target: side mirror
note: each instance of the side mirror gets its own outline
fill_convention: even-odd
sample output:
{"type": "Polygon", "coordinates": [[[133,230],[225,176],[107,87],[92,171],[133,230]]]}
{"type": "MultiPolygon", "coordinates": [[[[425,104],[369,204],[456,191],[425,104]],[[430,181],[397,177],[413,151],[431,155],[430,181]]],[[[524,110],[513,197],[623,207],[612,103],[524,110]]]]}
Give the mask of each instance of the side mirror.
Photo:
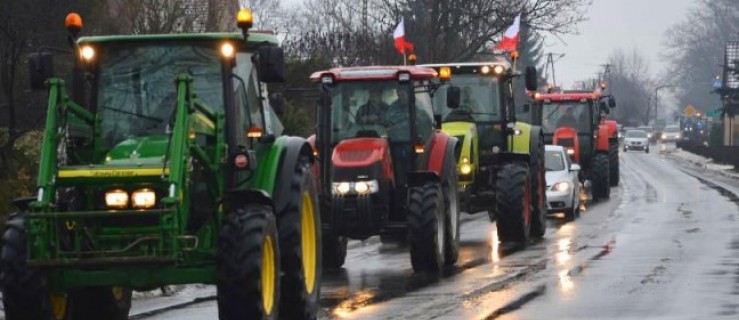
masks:
{"type": "Polygon", "coordinates": [[[283,49],[275,46],[263,46],[258,49],[259,65],[258,63],[259,80],[266,83],[283,82],[285,81],[284,54],[283,49]]]}
{"type": "Polygon", "coordinates": [[[538,86],[538,80],[537,71],[536,67],[532,66],[528,66],[526,67],[525,76],[525,82],[527,90],[532,91],[536,91],[536,90],[538,86]]]}
{"type": "Polygon", "coordinates": [[[607,105],[606,102],[601,102],[599,105],[602,113],[607,114],[611,113],[610,112],[610,110],[607,105]]]}
{"type": "Polygon", "coordinates": [[[458,87],[450,85],[447,89],[447,107],[451,109],[455,109],[459,108],[461,101],[461,89],[458,87]]]}
{"type": "Polygon", "coordinates": [[[54,76],[52,54],[48,52],[37,52],[29,55],[28,59],[30,84],[32,89],[41,89],[45,88],[45,81],[54,76]]]}
{"type": "Polygon", "coordinates": [[[572,171],[581,171],[581,167],[580,165],[576,163],[572,163],[569,170],[572,171]]]}
{"type": "Polygon", "coordinates": [[[616,106],[616,103],[615,98],[611,96],[611,97],[608,98],[608,107],[613,108],[617,107],[616,106]]]}
{"type": "Polygon", "coordinates": [[[284,109],[284,99],[282,93],[270,93],[269,96],[269,104],[276,114],[281,117],[283,115],[284,109]]]}

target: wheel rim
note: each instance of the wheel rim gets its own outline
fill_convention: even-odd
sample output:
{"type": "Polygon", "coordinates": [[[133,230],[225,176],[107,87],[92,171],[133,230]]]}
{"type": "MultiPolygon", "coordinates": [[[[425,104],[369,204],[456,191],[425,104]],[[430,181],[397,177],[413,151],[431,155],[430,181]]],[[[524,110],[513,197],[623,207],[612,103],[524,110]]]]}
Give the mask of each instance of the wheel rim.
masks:
{"type": "Polygon", "coordinates": [[[262,287],[262,301],[264,310],[266,314],[271,314],[274,306],[275,283],[276,277],[275,258],[275,254],[272,237],[266,236],[263,244],[262,269],[261,281],[262,287]]]}
{"type": "Polygon", "coordinates": [[[66,295],[51,294],[50,298],[51,302],[52,312],[55,320],[63,320],[66,313],[67,305],[67,299],[66,295]]]}
{"type": "Polygon", "coordinates": [[[123,300],[124,294],[124,292],[122,287],[113,287],[111,290],[111,292],[113,296],[113,298],[117,301],[123,300]]]}
{"type": "Polygon", "coordinates": [[[523,211],[524,227],[528,227],[530,220],[530,210],[531,202],[530,204],[531,198],[530,182],[527,181],[525,185],[524,197],[523,202],[523,211]]]}
{"type": "Polygon", "coordinates": [[[440,256],[443,256],[444,240],[444,218],[442,212],[444,211],[437,207],[436,214],[437,212],[437,249],[440,256]]]}
{"type": "Polygon", "coordinates": [[[308,293],[311,294],[314,290],[316,274],[316,262],[317,256],[315,222],[313,201],[309,193],[305,192],[302,198],[301,232],[302,238],[301,244],[302,254],[302,260],[305,286],[308,293]]]}

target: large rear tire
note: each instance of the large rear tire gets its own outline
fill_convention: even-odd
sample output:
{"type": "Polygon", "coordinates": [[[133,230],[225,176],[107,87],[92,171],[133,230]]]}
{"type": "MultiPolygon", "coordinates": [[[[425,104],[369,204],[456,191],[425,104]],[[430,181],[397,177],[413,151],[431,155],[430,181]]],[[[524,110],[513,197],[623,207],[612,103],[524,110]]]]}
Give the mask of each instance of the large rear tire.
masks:
{"type": "Polygon", "coordinates": [[[270,208],[264,205],[251,204],[230,213],[225,217],[219,236],[217,259],[217,301],[219,312],[219,319],[223,320],[248,319],[277,319],[279,303],[280,273],[280,261],[279,248],[275,220],[270,208]]]}
{"type": "Polygon", "coordinates": [[[277,216],[277,220],[283,277],[281,283],[281,301],[280,316],[289,319],[315,319],[318,311],[322,270],[322,257],[321,226],[316,189],[309,165],[300,164],[295,170],[291,183],[286,206],[277,216]]]}
{"type": "Polygon", "coordinates": [[[323,234],[322,239],[323,247],[322,245],[323,259],[323,267],[329,270],[333,270],[340,269],[344,265],[347,254],[348,239],[342,236],[338,236],[331,234],[323,234]]]}
{"type": "Polygon", "coordinates": [[[614,142],[616,143],[611,143],[609,150],[609,159],[610,181],[610,186],[618,186],[620,181],[619,162],[619,151],[618,142],[614,142]]]}
{"type": "Polygon", "coordinates": [[[530,235],[535,238],[542,238],[546,231],[546,215],[547,211],[546,200],[546,187],[544,161],[545,148],[543,138],[538,138],[537,153],[532,162],[530,167],[531,173],[531,180],[532,194],[531,198],[532,202],[531,219],[531,228],[530,235]]]}
{"type": "Polygon", "coordinates": [[[607,154],[602,153],[598,153],[593,157],[593,162],[591,176],[592,174],[593,194],[594,200],[608,199],[610,196],[610,177],[609,158],[607,154]]]}
{"type": "Polygon", "coordinates": [[[501,242],[517,242],[525,245],[529,242],[531,215],[531,190],[529,172],[525,166],[518,164],[506,164],[498,173],[496,181],[496,212],[497,216],[496,223],[498,235],[501,242]]]}
{"type": "Polygon", "coordinates": [[[436,272],[440,271],[444,263],[445,252],[444,251],[445,236],[444,201],[441,193],[441,189],[438,183],[428,183],[422,186],[414,187],[409,188],[408,193],[408,224],[410,244],[411,261],[414,271],[419,272],[436,272]]]}
{"type": "Polygon", "coordinates": [[[25,213],[17,213],[11,215],[7,220],[2,237],[2,246],[0,253],[0,270],[2,270],[3,300],[5,318],[9,320],[23,319],[34,320],[64,319],[66,314],[66,297],[52,299],[46,284],[46,275],[38,270],[26,268],[27,250],[27,238],[25,230],[25,213]]]}
{"type": "Polygon", "coordinates": [[[451,153],[448,153],[449,159],[446,169],[446,177],[442,183],[442,187],[444,202],[445,222],[444,233],[445,231],[444,242],[444,266],[452,266],[457,262],[459,254],[460,222],[460,207],[458,191],[458,176],[453,156],[451,153]]]}

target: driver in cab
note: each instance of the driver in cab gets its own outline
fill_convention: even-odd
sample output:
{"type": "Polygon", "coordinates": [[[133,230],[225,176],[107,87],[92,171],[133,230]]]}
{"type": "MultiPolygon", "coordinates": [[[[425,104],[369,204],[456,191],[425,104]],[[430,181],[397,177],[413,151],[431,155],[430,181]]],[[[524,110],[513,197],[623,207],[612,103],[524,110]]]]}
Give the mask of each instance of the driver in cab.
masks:
{"type": "Polygon", "coordinates": [[[389,107],[386,103],[382,101],[382,90],[379,88],[371,88],[368,101],[358,109],[356,117],[356,124],[381,124],[383,121],[383,114],[387,111],[389,107]]]}

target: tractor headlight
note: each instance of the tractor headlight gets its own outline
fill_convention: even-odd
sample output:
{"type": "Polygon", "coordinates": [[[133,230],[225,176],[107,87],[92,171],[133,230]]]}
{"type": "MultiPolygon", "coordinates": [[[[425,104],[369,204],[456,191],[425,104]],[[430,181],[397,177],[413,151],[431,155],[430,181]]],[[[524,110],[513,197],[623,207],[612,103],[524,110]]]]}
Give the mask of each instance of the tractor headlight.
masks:
{"type": "Polygon", "coordinates": [[[132,199],[132,206],[137,209],[146,209],[154,207],[156,203],[156,194],[153,190],[146,188],[140,189],[133,192],[131,197],[132,199]]]}
{"type": "Polygon", "coordinates": [[[333,186],[334,193],[339,195],[343,195],[349,192],[350,190],[350,183],[346,182],[335,182],[334,181],[333,186]]]}
{"type": "Polygon", "coordinates": [[[123,209],[127,207],[129,202],[129,196],[127,192],[121,189],[113,189],[115,190],[110,190],[106,192],[105,197],[106,206],[111,209],[123,209]]]}
{"type": "Polygon", "coordinates": [[[379,191],[379,184],[377,180],[371,180],[369,181],[345,182],[336,182],[332,183],[332,191],[334,195],[345,195],[351,193],[363,195],[375,193],[379,191]]]}
{"type": "Polygon", "coordinates": [[[558,192],[565,192],[569,190],[570,186],[569,182],[564,181],[556,183],[552,186],[552,190],[558,192]]]}
{"type": "Polygon", "coordinates": [[[369,181],[365,181],[355,182],[354,185],[354,190],[359,194],[368,194],[375,193],[379,191],[379,185],[377,181],[378,180],[373,180],[369,181]]]}
{"type": "Polygon", "coordinates": [[[470,174],[472,169],[471,170],[471,166],[469,163],[465,163],[460,166],[460,173],[464,175],[466,175],[470,174]]]}

